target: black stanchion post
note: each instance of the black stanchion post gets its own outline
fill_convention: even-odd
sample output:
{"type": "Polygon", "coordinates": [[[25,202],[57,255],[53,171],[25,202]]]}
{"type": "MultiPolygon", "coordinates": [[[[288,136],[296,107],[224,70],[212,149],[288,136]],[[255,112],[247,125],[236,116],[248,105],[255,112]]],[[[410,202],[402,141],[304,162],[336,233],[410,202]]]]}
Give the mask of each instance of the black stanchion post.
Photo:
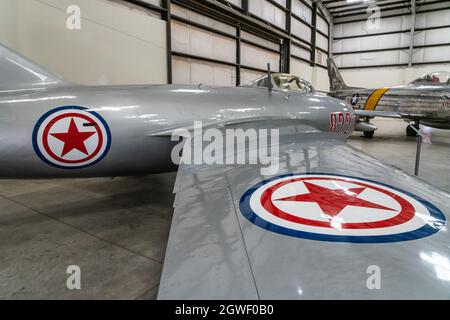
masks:
{"type": "Polygon", "coordinates": [[[418,176],[419,174],[420,158],[421,152],[422,136],[419,130],[420,129],[420,125],[419,121],[417,121],[414,128],[416,130],[417,134],[417,147],[416,151],[415,170],[415,175],[418,176]]]}

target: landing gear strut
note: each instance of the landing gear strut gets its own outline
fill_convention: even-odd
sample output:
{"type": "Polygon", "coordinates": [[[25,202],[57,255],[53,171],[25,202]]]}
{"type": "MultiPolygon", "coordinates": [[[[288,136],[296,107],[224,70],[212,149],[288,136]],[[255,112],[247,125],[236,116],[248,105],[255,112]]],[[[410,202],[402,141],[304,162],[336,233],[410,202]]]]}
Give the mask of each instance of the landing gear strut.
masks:
{"type": "MultiPolygon", "coordinates": [[[[374,137],[375,130],[371,130],[373,131],[363,131],[363,134],[365,138],[369,138],[370,139],[374,137]]],[[[366,117],[366,123],[369,124],[370,124],[370,118],[368,117],[366,117]]]]}

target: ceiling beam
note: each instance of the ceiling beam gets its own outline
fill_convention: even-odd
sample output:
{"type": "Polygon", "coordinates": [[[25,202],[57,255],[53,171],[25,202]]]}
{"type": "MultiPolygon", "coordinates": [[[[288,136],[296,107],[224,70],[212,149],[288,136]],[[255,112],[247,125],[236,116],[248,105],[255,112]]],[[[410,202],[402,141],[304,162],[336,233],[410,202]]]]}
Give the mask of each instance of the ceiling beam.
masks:
{"type": "MultiPolygon", "coordinates": [[[[351,13],[341,14],[333,14],[333,17],[336,18],[342,18],[354,16],[365,15],[369,15],[371,14],[366,11],[368,10],[362,10],[364,11],[359,11],[351,13]]],[[[401,10],[410,9],[410,5],[398,5],[400,6],[388,7],[384,7],[379,9],[380,12],[385,12],[390,11],[401,10]]]]}
{"type": "Polygon", "coordinates": [[[321,12],[326,16],[326,20],[327,20],[329,24],[331,24],[333,19],[333,16],[325,5],[324,5],[322,0],[316,0],[316,2],[318,6],[319,7],[321,12]]]}
{"type": "Polygon", "coordinates": [[[378,6],[381,5],[393,4],[404,3],[408,3],[408,5],[410,1],[406,1],[404,0],[400,1],[386,0],[384,0],[379,1],[374,1],[369,3],[367,2],[350,2],[352,3],[346,2],[346,3],[342,5],[332,6],[327,6],[331,13],[337,11],[334,9],[339,9],[344,8],[342,9],[351,8],[355,9],[360,8],[364,8],[374,4],[378,6]]]}

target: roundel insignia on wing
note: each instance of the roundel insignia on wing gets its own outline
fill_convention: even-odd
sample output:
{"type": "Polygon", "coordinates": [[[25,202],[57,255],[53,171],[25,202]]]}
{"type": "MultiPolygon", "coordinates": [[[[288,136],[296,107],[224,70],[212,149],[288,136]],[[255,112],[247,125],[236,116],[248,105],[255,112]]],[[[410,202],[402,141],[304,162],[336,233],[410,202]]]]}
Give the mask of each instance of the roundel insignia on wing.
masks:
{"type": "Polygon", "coordinates": [[[41,160],[55,167],[66,169],[77,169],[91,166],[102,160],[108,152],[111,144],[111,134],[108,126],[105,120],[97,113],[86,108],[77,106],[66,106],[51,110],[42,116],[35,125],[32,138],[35,151],[41,160]]]}
{"type": "Polygon", "coordinates": [[[325,241],[360,243],[381,243],[413,240],[429,236],[444,228],[447,220],[440,210],[430,203],[410,193],[388,185],[364,179],[337,175],[319,174],[296,174],[277,177],[260,183],[247,190],[240,200],[240,209],[243,215],[251,222],[260,227],[273,232],[294,237],[325,241]]]}

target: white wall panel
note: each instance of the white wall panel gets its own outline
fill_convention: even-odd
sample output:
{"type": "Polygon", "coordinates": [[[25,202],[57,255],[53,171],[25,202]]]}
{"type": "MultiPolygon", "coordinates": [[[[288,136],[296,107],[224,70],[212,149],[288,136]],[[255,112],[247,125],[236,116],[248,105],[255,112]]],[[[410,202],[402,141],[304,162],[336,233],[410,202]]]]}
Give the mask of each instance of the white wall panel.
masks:
{"type": "Polygon", "coordinates": [[[242,64],[246,66],[253,67],[261,69],[267,69],[267,63],[271,63],[271,69],[274,71],[279,71],[280,55],[245,43],[242,43],[241,48],[242,64]]]}
{"type": "MultiPolygon", "coordinates": [[[[410,32],[403,33],[338,40],[333,41],[332,48],[332,52],[336,53],[341,52],[386,49],[398,47],[409,47],[410,43],[410,32]]],[[[369,56],[361,54],[343,57],[340,60],[343,66],[364,66],[363,60],[371,60],[366,65],[373,65],[372,61],[377,61],[378,64],[404,63],[408,63],[407,54],[407,49],[398,54],[391,51],[369,54],[369,56]]],[[[416,31],[414,38],[414,46],[431,45],[437,45],[450,43],[450,28],[443,28],[434,30],[416,31]]],[[[415,28],[424,28],[448,25],[450,20],[450,10],[443,10],[417,14],[415,28]]],[[[449,60],[447,47],[442,47],[422,48],[415,48],[413,54],[413,63],[431,62],[438,61],[445,61],[449,60]]],[[[363,22],[358,22],[334,25],[333,32],[335,37],[350,36],[372,33],[363,22]]],[[[410,16],[404,16],[381,19],[381,24],[379,29],[372,31],[377,32],[386,32],[404,30],[410,29],[410,16]]]]}
{"type": "Polygon", "coordinates": [[[291,73],[311,83],[312,83],[312,67],[307,63],[303,61],[293,58],[291,60],[291,73]]]}
{"type": "Polygon", "coordinates": [[[231,35],[236,35],[236,28],[224,23],[213,19],[206,16],[185,8],[178,5],[172,4],[171,7],[171,14],[181,17],[190,21],[195,22],[208,27],[227,33],[231,35]]]}
{"type": "Polygon", "coordinates": [[[395,68],[369,68],[365,69],[361,69],[341,70],[343,78],[347,85],[352,86],[368,88],[377,88],[387,86],[391,86],[403,84],[405,81],[403,69],[395,68]]]}
{"type": "Polygon", "coordinates": [[[328,47],[329,43],[328,44],[328,39],[322,35],[318,33],[316,33],[316,46],[327,51],[328,51],[328,47]]]}
{"type": "Polygon", "coordinates": [[[347,85],[360,87],[373,88],[399,85],[408,83],[421,76],[437,70],[450,70],[450,64],[435,64],[431,65],[415,66],[411,68],[403,67],[390,67],[378,68],[356,69],[342,70],[341,73],[347,85]]]}
{"type": "Polygon", "coordinates": [[[18,17],[20,17],[19,11],[20,7],[15,0],[10,0],[8,1],[2,1],[0,4],[0,42],[18,50],[20,49],[19,28],[17,22],[18,17]]]}
{"type": "MultiPolygon", "coordinates": [[[[440,29],[430,30],[416,32],[414,39],[414,45],[418,46],[423,45],[437,45],[450,43],[450,28],[444,28],[440,29]]],[[[437,46],[439,47],[419,48],[414,49],[413,58],[413,63],[448,61],[450,60],[449,53],[449,46],[437,46]]],[[[442,26],[448,25],[450,20],[450,10],[445,10],[441,11],[436,11],[418,14],[416,18],[416,28],[422,28],[442,26]]]]}
{"type": "MultiPolygon", "coordinates": [[[[428,65],[416,65],[411,68],[400,67],[367,68],[342,70],[342,74],[348,85],[354,86],[369,87],[392,86],[407,83],[416,78],[432,71],[450,69],[450,64],[432,64],[428,65]]],[[[401,34],[368,37],[363,40],[357,38],[339,41],[333,41],[332,50],[334,52],[366,50],[409,46],[410,33],[406,32],[401,34]]],[[[337,55],[333,58],[339,66],[351,67],[391,64],[408,64],[408,49],[400,51],[391,51],[355,54],[337,55]]],[[[410,29],[410,16],[381,19],[380,29],[374,30],[368,30],[365,22],[338,24],[334,26],[333,33],[335,37],[358,35],[363,35],[376,32],[386,32],[410,29]]],[[[450,46],[440,46],[428,48],[415,48],[413,54],[413,63],[450,61],[450,46]]],[[[417,31],[414,37],[415,46],[450,43],[450,27],[435,30],[417,31]]],[[[434,27],[448,25],[450,20],[450,10],[444,10],[417,14],[415,28],[421,28],[434,27]]]]}
{"type": "Polygon", "coordinates": [[[404,64],[408,63],[408,53],[404,51],[395,50],[391,51],[381,52],[361,53],[340,55],[334,57],[336,63],[339,67],[343,66],[348,67],[373,66],[375,65],[398,64],[404,64]]]}
{"type": "Polygon", "coordinates": [[[409,46],[410,36],[409,34],[404,33],[402,34],[396,34],[373,36],[363,37],[359,38],[345,39],[341,40],[333,41],[333,52],[371,50],[392,48],[403,47],[409,46]]]}
{"type": "Polygon", "coordinates": [[[327,70],[323,68],[319,67],[312,67],[307,63],[297,59],[292,58],[291,63],[291,73],[311,83],[316,90],[325,91],[329,91],[329,80],[327,70]]]}
{"type": "Polygon", "coordinates": [[[276,2],[281,5],[281,6],[286,7],[286,0],[273,0],[276,2]]]}
{"type": "Polygon", "coordinates": [[[0,41],[40,64],[50,71],[61,75],[71,81],[89,85],[110,84],[167,83],[166,42],[166,23],[160,19],[159,14],[119,2],[100,0],[0,0],[0,17],[7,16],[7,19],[0,18],[0,41]],[[81,9],[81,30],[70,30],[66,28],[66,21],[69,16],[66,11],[70,5],[78,5],[81,9]]]}
{"type": "Polygon", "coordinates": [[[227,2],[228,2],[235,5],[239,7],[242,7],[242,0],[227,0],[227,2]]]}
{"type": "Polygon", "coordinates": [[[327,66],[327,62],[328,56],[325,52],[318,50],[316,50],[316,56],[315,54],[316,59],[315,59],[317,64],[319,64],[323,66],[327,66]]]}
{"type": "Polygon", "coordinates": [[[296,15],[305,20],[306,22],[311,23],[312,21],[312,13],[311,9],[301,2],[302,1],[296,0],[292,0],[292,12],[296,15]]]}
{"type": "Polygon", "coordinates": [[[162,5],[162,1],[160,0],[142,0],[145,2],[161,7],[162,5]]]}
{"type": "Polygon", "coordinates": [[[416,28],[432,27],[446,25],[448,25],[450,21],[450,10],[445,10],[441,11],[437,11],[425,13],[417,14],[416,17],[416,28]]]}
{"type": "MultiPolygon", "coordinates": [[[[182,22],[172,19],[172,51],[178,52],[194,56],[232,63],[236,63],[236,41],[235,39],[182,22]]],[[[172,61],[173,82],[176,84],[200,84],[222,86],[236,86],[236,67],[224,64],[207,62],[199,59],[179,57],[174,54],[172,61]]],[[[177,5],[172,5],[172,14],[213,29],[221,31],[229,34],[235,36],[236,32],[236,28],[206,16],[177,5]]]]}
{"type": "Polygon", "coordinates": [[[413,62],[424,62],[445,61],[450,61],[450,46],[446,46],[444,47],[433,47],[420,49],[421,51],[422,56],[418,55],[414,55],[413,58],[413,62]]]}
{"type": "Polygon", "coordinates": [[[327,23],[321,16],[317,15],[317,19],[316,23],[317,25],[317,29],[326,34],[328,34],[329,30],[328,24],[327,23]]]}
{"type": "Polygon", "coordinates": [[[276,6],[265,0],[250,0],[249,3],[249,12],[277,26],[280,28],[285,29],[286,21],[286,17],[285,12],[278,8],[276,6]]]}
{"type": "Polygon", "coordinates": [[[439,29],[422,31],[416,34],[414,38],[414,45],[428,45],[433,44],[450,43],[450,28],[447,28],[443,29],[439,29]]]}
{"type": "Polygon", "coordinates": [[[313,86],[314,86],[316,90],[327,91],[327,93],[330,89],[330,85],[329,81],[328,72],[326,69],[318,67],[317,67],[313,69],[313,86]]]}
{"type": "Polygon", "coordinates": [[[401,17],[397,17],[387,18],[381,19],[380,28],[378,29],[372,29],[368,28],[366,21],[361,21],[349,23],[341,24],[337,24],[333,26],[333,37],[344,37],[358,35],[365,35],[375,33],[379,33],[396,31],[409,29],[410,27],[411,20],[409,16],[403,16],[401,17]]]}
{"type": "Polygon", "coordinates": [[[271,41],[264,39],[253,34],[245,31],[242,31],[241,34],[241,38],[247,40],[251,41],[258,44],[274,50],[280,50],[280,44],[275,43],[271,41]]]}
{"type": "Polygon", "coordinates": [[[267,74],[265,73],[259,72],[251,70],[243,69],[241,69],[241,83],[243,84],[247,84],[265,75],[267,74]]]}
{"type": "Polygon", "coordinates": [[[213,63],[209,63],[193,59],[189,59],[178,57],[173,57],[172,64],[173,62],[173,84],[192,84],[196,85],[200,84],[218,86],[235,86],[236,78],[236,69],[233,67],[213,63]]]}
{"type": "Polygon", "coordinates": [[[291,24],[292,34],[293,34],[298,37],[309,42],[311,41],[311,28],[302,23],[295,19],[292,19],[291,24]]]}
{"type": "Polygon", "coordinates": [[[230,62],[234,63],[236,59],[236,41],[233,39],[186,24],[173,20],[172,23],[172,50],[192,55],[210,58],[222,61],[230,62]]]}
{"type": "Polygon", "coordinates": [[[306,50],[301,47],[297,46],[294,44],[292,44],[291,47],[291,54],[295,55],[296,56],[301,57],[301,58],[309,60],[311,55],[310,51],[306,50]]]}

